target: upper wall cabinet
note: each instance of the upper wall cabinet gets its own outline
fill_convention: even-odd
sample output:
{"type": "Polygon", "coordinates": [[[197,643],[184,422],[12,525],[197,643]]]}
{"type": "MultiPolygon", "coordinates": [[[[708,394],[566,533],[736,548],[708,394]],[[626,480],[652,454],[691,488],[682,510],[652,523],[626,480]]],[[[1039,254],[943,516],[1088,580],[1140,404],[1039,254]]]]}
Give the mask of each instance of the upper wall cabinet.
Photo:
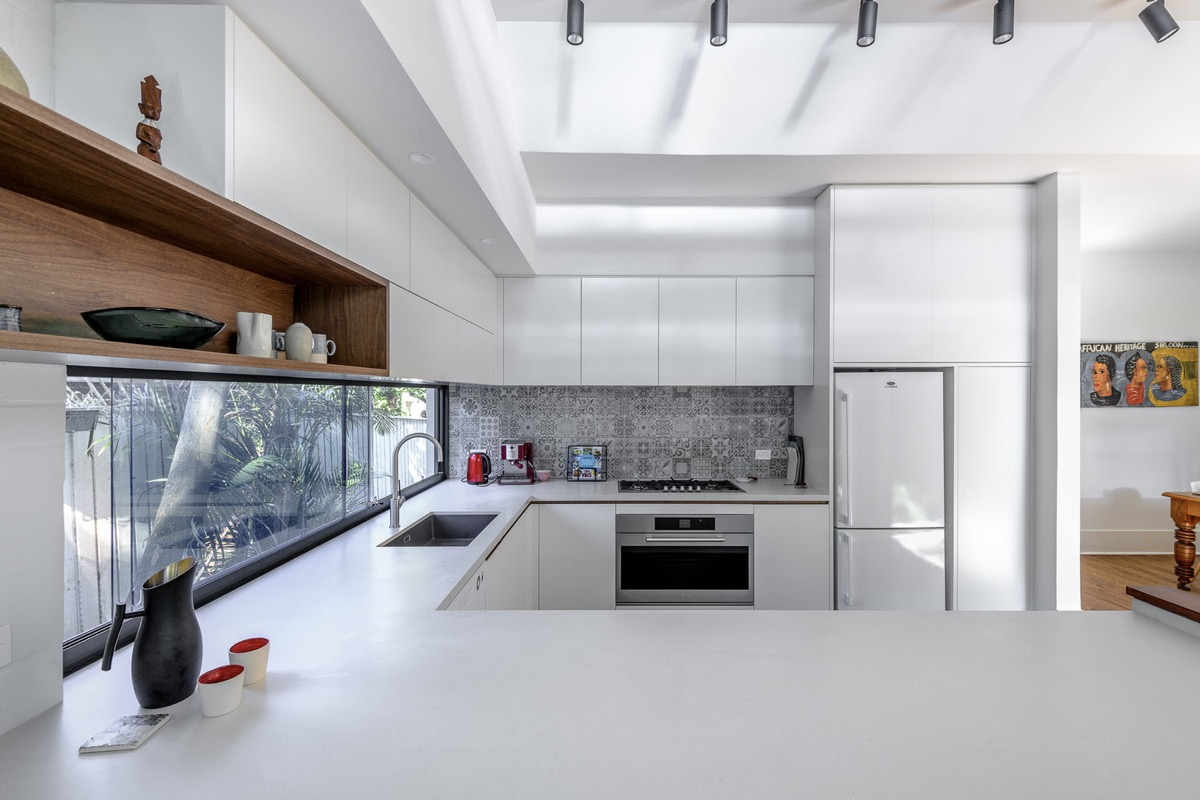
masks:
{"type": "Polygon", "coordinates": [[[658,301],[659,280],[651,278],[582,278],[581,364],[583,385],[656,385],[658,381],[659,359],[658,349],[659,313],[658,301]]]}
{"type": "Polygon", "coordinates": [[[411,289],[419,295],[488,331],[496,330],[496,296],[499,281],[458,238],[419,199],[413,198],[411,205],[411,289]]]}
{"type": "Polygon", "coordinates": [[[660,280],[659,289],[659,383],[663,385],[733,385],[736,381],[736,280],[732,278],[679,278],[660,280]]]}
{"type": "Polygon", "coordinates": [[[503,348],[504,382],[509,385],[581,385],[581,279],[548,277],[544,278],[511,278],[503,280],[504,326],[504,343],[503,348]]]}
{"type": "Polygon", "coordinates": [[[347,257],[404,289],[410,287],[410,191],[360,140],[352,136],[349,142],[347,232],[347,257]]]}
{"type": "Polygon", "coordinates": [[[812,277],[737,278],[736,363],[736,381],[738,385],[811,385],[813,381],[814,332],[813,323],[814,284],[812,277]]]}
{"type": "Polygon", "coordinates": [[[233,171],[232,199],[342,255],[347,253],[348,148],[351,135],[338,118],[239,20],[234,24],[233,171]]]}
{"type": "Polygon", "coordinates": [[[600,385],[811,385],[813,377],[813,278],[809,276],[736,278],[542,278],[504,279],[504,382],[511,385],[534,383],[600,385]]]}
{"type": "Polygon", "coordinates": [[[911,186],[835,187],[832,218],[833,266],[833,346],[835,363],[1029,362],[1031,349],[1032,272],[1032,188],[1021,185],[986,186],[911,186]]]}

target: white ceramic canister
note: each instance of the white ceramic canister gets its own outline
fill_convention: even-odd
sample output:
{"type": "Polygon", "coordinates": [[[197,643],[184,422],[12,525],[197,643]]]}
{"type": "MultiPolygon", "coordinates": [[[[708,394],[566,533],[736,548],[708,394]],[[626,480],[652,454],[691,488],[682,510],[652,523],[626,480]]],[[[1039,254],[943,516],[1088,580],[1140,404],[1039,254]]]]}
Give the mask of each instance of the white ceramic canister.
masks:
{"type": "Polygon", "coordinates": [[[311,360],[313,345],[312,331],[303,323],[298,322],[290,325],[286,332],[286,352],[288,360],[303,361],[307,362],[311,360]]]}

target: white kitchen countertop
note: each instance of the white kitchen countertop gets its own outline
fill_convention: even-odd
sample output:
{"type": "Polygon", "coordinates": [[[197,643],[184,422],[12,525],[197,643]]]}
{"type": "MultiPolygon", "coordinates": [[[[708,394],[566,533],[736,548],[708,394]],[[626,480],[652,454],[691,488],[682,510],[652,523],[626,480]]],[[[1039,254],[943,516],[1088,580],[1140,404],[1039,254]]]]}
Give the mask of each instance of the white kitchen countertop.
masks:
{"type": "MultiPolygon", "coordinates": [[[[203,718],[196,695],[172,708],[173,719],[137,751],[79,756],[77,746],[118,717],[138,711],[129,680],[129,647],[119,650],[110,673],[91,667],[66,678],[65,702],[0,738],[0,795],[6,799],[166,795],[173,800],[219,797],[605,798],[754,797],[870,798],[1155,797],[1179,790],[1178,749],[1188,743],[1195,726],[1178,709],[1179,671],[1200,659],[1200,640],[1132,612],[782,612],[688,609],[579,612],[431,612],[489,543],[424,551],[374,547],[388,535],[385,517],[374,519],[201,609],[206,669],[224,663],[227,645],[254,634],[272,639],[268,678],[245,690],[242,706],[225,717],[203,718]]],[[[446,486],[405,503],[406,522],[432,510],[494,509],[513,516],[539,488],[446,486]]]]}

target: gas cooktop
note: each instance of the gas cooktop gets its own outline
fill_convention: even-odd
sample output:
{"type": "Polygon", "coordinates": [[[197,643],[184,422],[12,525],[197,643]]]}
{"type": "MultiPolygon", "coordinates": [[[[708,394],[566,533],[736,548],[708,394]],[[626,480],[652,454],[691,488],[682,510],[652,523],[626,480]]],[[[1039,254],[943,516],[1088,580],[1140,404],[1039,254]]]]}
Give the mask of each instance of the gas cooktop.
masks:
{"type": "Polygon", "coordinates": [[[728,480],[683,480],[670,479],[666,480],[620,480],[618,487],[619,492],[739,492],[745,491],[728,480]]]}

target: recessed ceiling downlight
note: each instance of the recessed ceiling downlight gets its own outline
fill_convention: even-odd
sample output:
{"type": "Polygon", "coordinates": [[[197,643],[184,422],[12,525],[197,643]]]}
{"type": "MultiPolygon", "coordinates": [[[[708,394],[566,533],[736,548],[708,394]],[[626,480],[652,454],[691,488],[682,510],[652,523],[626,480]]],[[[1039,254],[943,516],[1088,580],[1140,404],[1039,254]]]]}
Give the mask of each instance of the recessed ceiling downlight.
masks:
{"type": "Polygon", "coordinates": [[[433,163],[437,159],[432,155],[424,152],[416,151],[408,154],[408,158],[412,161],[419,164],[428,164],[433,163]]]}
{"type": "Polygon", "coordinates": [[[480,239],[480,242],[485,245],[492,245],[497,243],[497,239],[490,237],[487,237],[480,239]]]}

